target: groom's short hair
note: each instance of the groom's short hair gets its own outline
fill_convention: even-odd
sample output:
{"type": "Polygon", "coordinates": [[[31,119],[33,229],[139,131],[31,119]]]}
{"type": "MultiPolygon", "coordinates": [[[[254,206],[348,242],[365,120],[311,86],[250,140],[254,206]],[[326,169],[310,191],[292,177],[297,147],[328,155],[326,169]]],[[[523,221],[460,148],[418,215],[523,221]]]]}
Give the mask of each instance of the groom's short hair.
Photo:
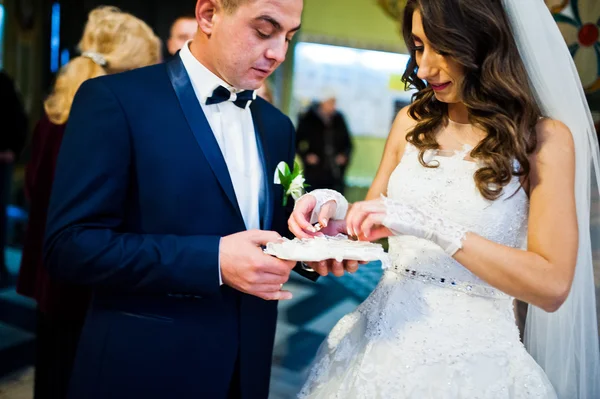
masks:
{"type": "Polygon", "coordinates": [[[230,13],[234,11],[241,5],[247,2],[251,1],[252,0],[220,0],[224,10],[228,13],[230,13]]]}

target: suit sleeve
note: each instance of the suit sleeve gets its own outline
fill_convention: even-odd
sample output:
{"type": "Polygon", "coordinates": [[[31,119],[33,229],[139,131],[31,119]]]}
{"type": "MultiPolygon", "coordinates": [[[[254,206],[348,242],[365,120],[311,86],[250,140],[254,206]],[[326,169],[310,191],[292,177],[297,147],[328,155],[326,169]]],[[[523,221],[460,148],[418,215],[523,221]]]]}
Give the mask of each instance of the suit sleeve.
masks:
{"type": "Polygon", "coordinates": [[[220,236],[181,236],[165,234],[143,234],[127,231],[124,225],[129,193],[134,178],[132,160],[133,153],[128,122],[117,98],[100,78],[85,82],[76,95],[58,158],[48,213],[44,252],[45,264],[55,277],[74,283],[134,292],[179,293],[198,295],[210,295],[219,291],[218,259],[220,236]]]}

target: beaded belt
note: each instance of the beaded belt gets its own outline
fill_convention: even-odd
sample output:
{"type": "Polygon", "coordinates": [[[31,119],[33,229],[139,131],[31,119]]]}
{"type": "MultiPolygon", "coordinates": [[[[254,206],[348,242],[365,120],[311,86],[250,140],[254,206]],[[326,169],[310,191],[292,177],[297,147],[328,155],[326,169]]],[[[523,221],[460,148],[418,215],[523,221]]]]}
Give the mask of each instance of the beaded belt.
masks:
{"type": "Polygon", "coordinates": [[[511,297],[504,293],[490,286],[468,282],[458,281],[449,278],[439,277],[427,272],[408,269],[394,268],[394,273],[402,275],[412,279],[452,289],[471,295],[489,297],[499,299],[510,299],[511,297]]]}

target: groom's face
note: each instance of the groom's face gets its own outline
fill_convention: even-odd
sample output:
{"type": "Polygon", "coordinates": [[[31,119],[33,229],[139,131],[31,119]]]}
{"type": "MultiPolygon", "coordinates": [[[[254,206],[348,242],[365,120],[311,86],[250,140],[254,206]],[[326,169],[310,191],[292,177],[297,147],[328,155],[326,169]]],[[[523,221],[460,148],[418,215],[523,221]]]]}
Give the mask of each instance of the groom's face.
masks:
{"type": "Polygon", "coordinates": [[[240,89],[258,89],[269,75],[284,61],[289,44],[293,36],[300,27],[301,16],[303,4],[303,0],[244,0],[236,9],[229,11],[218,8],[213,17],[213,23],[210,41],[211,50],[214,66],[218,73],[226,82],[240,89]]]}

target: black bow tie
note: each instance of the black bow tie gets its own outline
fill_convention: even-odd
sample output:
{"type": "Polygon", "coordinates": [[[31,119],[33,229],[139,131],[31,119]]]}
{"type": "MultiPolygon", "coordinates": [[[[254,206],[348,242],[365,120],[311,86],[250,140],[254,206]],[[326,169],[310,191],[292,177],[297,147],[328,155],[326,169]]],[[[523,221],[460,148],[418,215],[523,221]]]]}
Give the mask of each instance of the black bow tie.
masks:
{"type": "MultiPolygon", "coordinates": [[[[222,86],[218,86],[213,92],[211,96],[206,99],[206,105],[217,104],[230,100],[231,96],[231,92],[226,88],[222,86]]],[[[254,90],[246,90],[238,93],[237,92],[236,99],[232,101],[235,105],[243,109],[245,108],[248,103],[254,100],[254,90]]]]}

